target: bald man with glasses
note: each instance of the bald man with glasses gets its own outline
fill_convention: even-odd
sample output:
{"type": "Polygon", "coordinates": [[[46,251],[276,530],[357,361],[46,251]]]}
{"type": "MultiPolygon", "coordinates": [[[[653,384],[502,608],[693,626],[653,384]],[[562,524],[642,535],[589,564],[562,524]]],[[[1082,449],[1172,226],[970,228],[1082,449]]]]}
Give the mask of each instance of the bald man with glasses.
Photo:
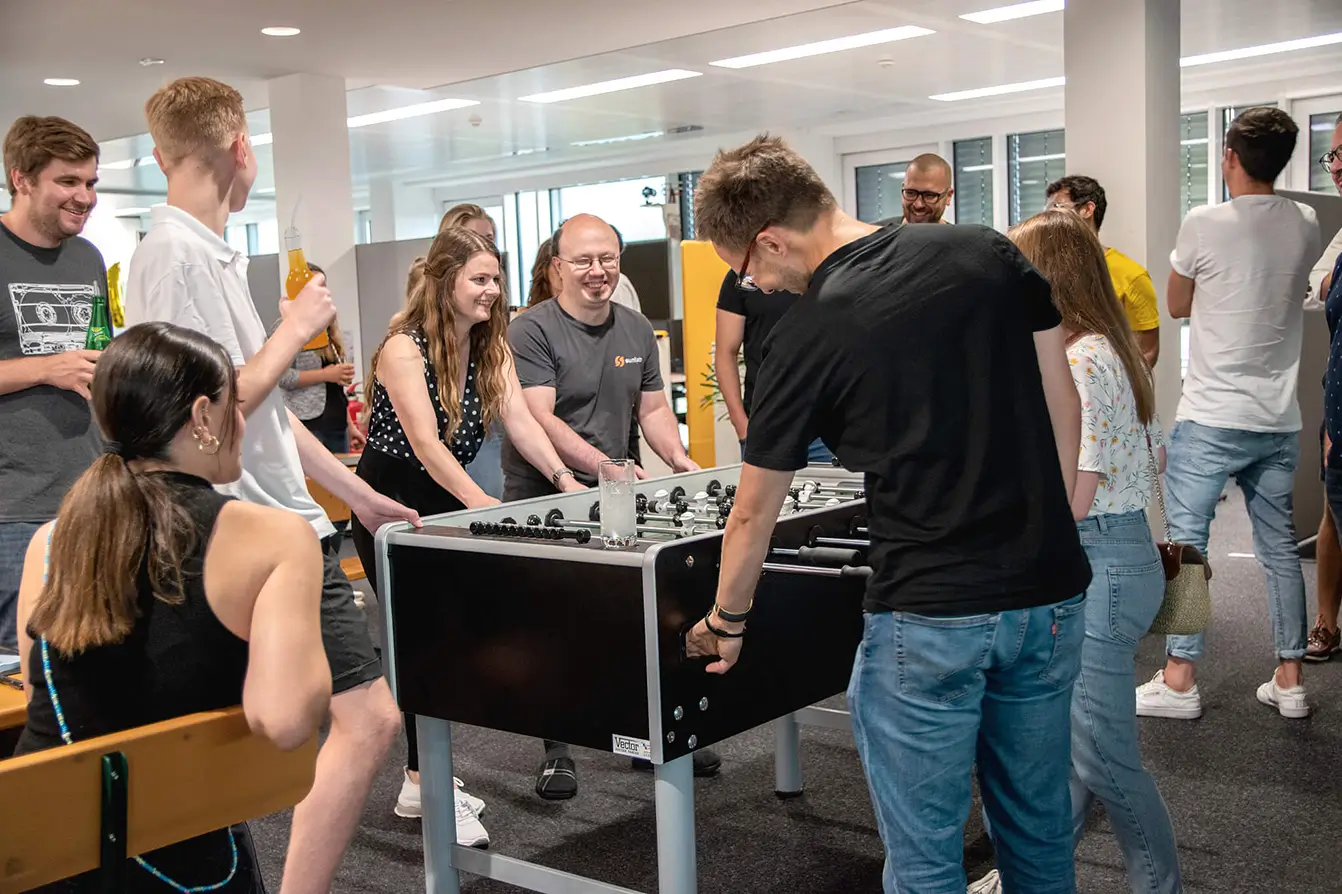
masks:
{"type": "Polygon", "coordinates": [[[901,195],[903,213],[902,218],[891,218],[876,222],[877,227],[897,222],[910,223],[950,223],[943,218],[954,196],[952,167],[946,160],[933,153],[925,153],[912,160],[906,170],[901,195]]]}

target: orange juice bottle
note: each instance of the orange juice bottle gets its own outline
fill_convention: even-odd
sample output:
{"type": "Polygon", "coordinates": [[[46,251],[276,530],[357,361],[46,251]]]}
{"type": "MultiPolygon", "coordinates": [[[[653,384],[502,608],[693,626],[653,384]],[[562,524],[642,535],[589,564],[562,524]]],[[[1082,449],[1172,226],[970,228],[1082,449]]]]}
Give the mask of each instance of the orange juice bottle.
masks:
{"type": "MultiPolygon", "coordinates": [[[[288,300],[294,300],[314,275],[308,267],[302,246],[300,234],[295,227],[290,227],[285,234],[285,240],[288,257],[288,272],[286,280],[286,295],[288,300]]],[[[316,335],[304,346],[304,350],[315,350],[325,348],[329,343],[328,333],[324,330],[316,335]]]]}

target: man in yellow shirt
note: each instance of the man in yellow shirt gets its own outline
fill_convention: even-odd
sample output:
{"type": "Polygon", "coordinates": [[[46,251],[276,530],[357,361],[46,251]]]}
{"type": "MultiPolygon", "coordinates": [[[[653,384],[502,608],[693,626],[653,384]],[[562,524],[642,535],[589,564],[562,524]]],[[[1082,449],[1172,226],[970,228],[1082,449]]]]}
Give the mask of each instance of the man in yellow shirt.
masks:
{"type": "MultiPolygon", "coordinates": [[[[1115,291],[1124,309],[1140,349],[1148,364],[1154,367],[1159,353],[1159,315],[1156,291],[1147,271],[1137,262],[1111,247],[1106,247],[1105,256],[1115,291]]],[[[1061,178],[1047,186],[1048,208],[1069,208],[1090,221],[1098,235],[1107,207],[1105,191],[1095,179],[1085,176],[1073,175],[1061,178]]]]}

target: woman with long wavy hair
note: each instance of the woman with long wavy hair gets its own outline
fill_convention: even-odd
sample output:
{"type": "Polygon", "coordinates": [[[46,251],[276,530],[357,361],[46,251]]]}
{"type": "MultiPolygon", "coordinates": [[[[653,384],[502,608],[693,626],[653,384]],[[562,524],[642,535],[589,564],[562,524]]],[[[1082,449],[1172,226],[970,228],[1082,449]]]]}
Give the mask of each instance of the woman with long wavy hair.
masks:
{"type": "MultiPolygon", "coordinates": [[[[405,307],[394,318],[389,332],[373,356],[365,388],[370,415],[367,442],[356,472],[379,493],[402,500],[425,516],[497,504],[465,471],[486,438],[486,429],[492,422],[501,425],[525,458],[563,490],[584,490],[565,466],[524,401],[507,340],[508,311],[500,271],[500,256],[492,241],[468,229],[453,226],[438,233],[424,261],[412,268],[405,307]]],[[[395,811],[401,816],[421,815],[414,721],[407,715],[409,754],[405,781],[395,811]]],[[[488,840],[469,798],[459,793],[457,826],[460,843],[479,846],[488,840]]],[[[373,534],[353,519],[353,539],[371,585],[376,582],[373,534]]]]}
{"type": "Polygon", "coordinates": [[[1147,516],[1165,454],[1151,374],[1114,291],[1101,244],[1089,224],[1071,211],[1046,211],[1019,224],[1007,234],[1049,282],[1067,339],[1067,353],[1082,406],[1082,436],[1072,508],[1093,573],[1085,604],[1086,634],[1082,655],[1082,669],[1074,687],[1071,712],[1073,822],[1078,842],[1093,801],[1102,801],[1124,857],[1130,889],[1135,894],[1178,894],[1183,887],[1171,818],[1153,777],[1143,766],[1138,743],[1135,697],[1135,659],[1138,641],[1148,630],[1163,600],[1165,575],[1147,516]]]}

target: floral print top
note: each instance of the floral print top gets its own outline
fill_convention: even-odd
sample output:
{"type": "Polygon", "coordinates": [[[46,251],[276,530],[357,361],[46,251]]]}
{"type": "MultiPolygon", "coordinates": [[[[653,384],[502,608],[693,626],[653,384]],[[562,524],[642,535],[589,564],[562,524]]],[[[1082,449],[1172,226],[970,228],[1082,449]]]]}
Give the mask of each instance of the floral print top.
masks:
{"type": "MultiPolygon", "coordinates": [[[[1074,382],[1081,400],[1082,428],[1078,470],[1100,473],[1100,480],[1089,514],[1119,514],[1147,508],[1153,497],[1153,486],[1146,439],[1148,428],[1139,422],[1134,392],[1124,366],[1105,336],[1092,334],[1081,337],[1068,346],[1067,354],[1074,382]]],[[[1160,424],[1157,417],[1149,427],[1152,449],[1157,452],[1164,442],[1160,424]]]]}

